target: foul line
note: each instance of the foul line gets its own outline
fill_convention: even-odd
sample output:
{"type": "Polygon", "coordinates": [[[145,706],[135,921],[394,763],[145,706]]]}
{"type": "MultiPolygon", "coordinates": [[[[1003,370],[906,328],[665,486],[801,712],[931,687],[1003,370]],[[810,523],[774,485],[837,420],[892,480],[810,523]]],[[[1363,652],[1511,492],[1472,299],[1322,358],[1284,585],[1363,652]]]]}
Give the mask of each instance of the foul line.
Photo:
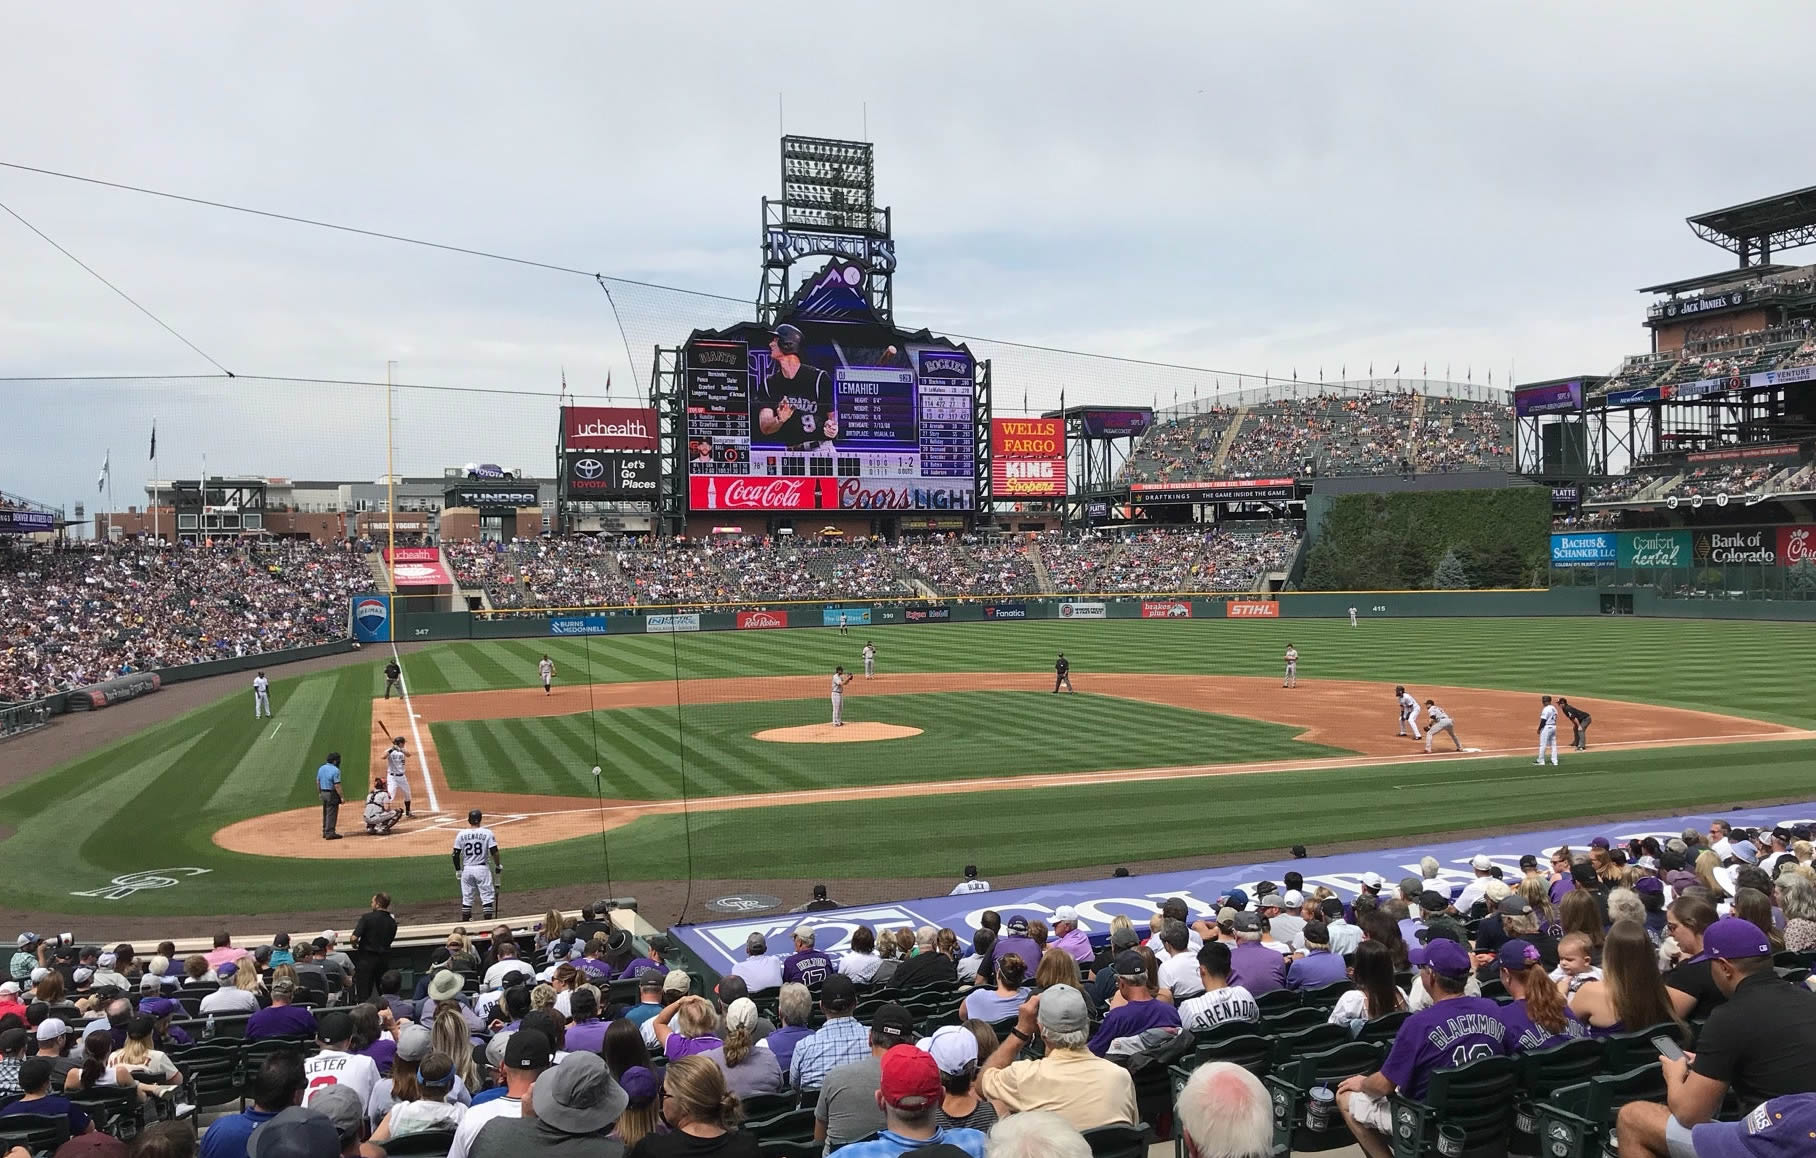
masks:
{"type": "Polygon", "coordinates": [[[269,739],[274,738],[277,733],[281,728],[283,722],[279,721],[273,729],[273,730],[267,738],[269,739]]]}
{"type": "Polygon", "coordinates": [[[428,769],[424,746],[421,739],[420,732],[404,673],[400,655],[393,640],[391,644],[395,661],[399,669],[399,684],[414,740],[421,762],[422,772],[431,812],[438,814],[441,810],[433,784],[433,778],[428,769]]]}

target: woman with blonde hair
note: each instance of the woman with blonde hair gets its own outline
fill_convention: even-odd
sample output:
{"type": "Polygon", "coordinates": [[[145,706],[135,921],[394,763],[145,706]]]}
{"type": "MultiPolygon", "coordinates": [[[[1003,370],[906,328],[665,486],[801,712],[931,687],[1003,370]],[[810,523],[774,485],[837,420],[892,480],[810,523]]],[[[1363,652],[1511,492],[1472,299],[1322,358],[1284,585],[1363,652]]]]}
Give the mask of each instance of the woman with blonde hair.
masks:
{"type": "Polygon", "coordinates": [[[741,1099],[779,1093],[786,1087],[786,1079],[772,1050],[757,1049],[754,1034],[759,1012],[749,998],[739,997],[727,1007],[724,1017],[726,1032],[723,1045],[710,1050],[702,1055],[713,1059],[723,1069],[727,1083],[732,1092],[741,1099]]]}
{"type": "Polygon", "coordinates": [[[665,1008],[651,1022],[651,1031],[664,1054],[670,1061],[708,1052],[724,1045],[724,1041],[715,1035],[717,1018],[711,1004],[697,994],[682,997],[665,1008]]]}
{"type": "Polygon", "coordinates": [[[470,1029],[458,1011],[444,1006],[436,1011],[432,1026],[431,1051],[443,1054],[450,1059],[453,1071],[469,1091],[483,1088],[478,1070],[474,1063],[470,1029]]]}
{"type": "Polygon", "coordinates": [[[137,1015],[128,1023],[126,1043],[112,1053],[104,1063],[109,1067],[119,1067],[118,1073],[125,1073],[126,1080],[116,1084],[133,1085],[130,1075],[134,1070],[156,1075],[160,1080],[153,1083],[140,1083],[137,1088],[144,1094],[160,1095],[168,1093],[183,1082],[182,1074],[166,1054],[154,1047],[156,1020],[148,1015],[137,1015]]]}
{"type": "Polygon", "coordinates": [[[530,998],[532,1011],[550,1009],[556,1005],[557,991],[551,984],[544,982],[536,985],[531,989],[530,998]]]}
{"type": "Polygon", "coordinates": [[[627,1151],[635,1149],[646,1136],[667,1134],[670,1128],[663,1119],[660,1102],[661,1085],[649,1067],[636,1065],[616,1076],[628,1100],[609,1137],[623,1145],[627,1151]]]}
{"type": "Polygon", "coordinates": [[[546,912],[543,920],[535,929],[533,941],[536,952],[540,954],[546,952],[549,944],[558,938],[563,926],[563,915],[559,910],[551,909],[546,912]]]}
{"type": "Polygon", "coordinates": [[[1694,874],[1703,885],[1710,890],[1712,897],[1717,903],[1729,899],[1730,895],[1729,891],[1722,882],[1718,870],[1720,866],[1720,857],[1712,850],[1705,850],[1697,856],[1694,866],[1694,874]]]}
{"type": "Polygon", "coordinates": [[[1082,990],[1083,984],[1077,961],[1068,953],[1058,948],[1049,948],[1042,955],[1036,970],[1034,985],[1036,992],[1043,991],[1055,984],[1063,984],[1082,990]]]}
{"type": "Polygon", "coordinates": [[[631,1152],[630,1158],[667,1158],[669,1154],[746,1156],[758,1153],[754,1138],[736,1131],[742,1113],[738,1099],[727,1087],[722,1070],[710,1060],[699,1056],[686,1056],[669,1062],[663,1081],[662,1115],[675,1132],[689,1136],[683,1146],[667,1145],[663,1140],[646,1136],[631,1152]]]}
{"type": "Polygon", "coordinates": [[[254,1014],[263,1006],[263,984],[253,957],[245,956],[238,959],[230,984],[223,985],[203,998],[198,1008],[201,1015],[218,1014],[254,1014]]]}

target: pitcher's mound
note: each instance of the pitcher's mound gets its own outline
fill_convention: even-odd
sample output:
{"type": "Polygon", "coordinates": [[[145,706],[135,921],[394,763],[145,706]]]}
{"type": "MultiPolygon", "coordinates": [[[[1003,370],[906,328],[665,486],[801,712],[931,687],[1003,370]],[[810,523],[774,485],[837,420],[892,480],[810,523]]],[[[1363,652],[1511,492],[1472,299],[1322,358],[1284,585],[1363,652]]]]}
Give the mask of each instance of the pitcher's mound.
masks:
{"type": "Polygon", "coordinates": [[[755,733],[753,738],[763,741],[787,743],[842,743],[898,739],[922,734],[921,728],[874,722],[852,722],[836,727],[829,723],[767,730],[755,733]]]}

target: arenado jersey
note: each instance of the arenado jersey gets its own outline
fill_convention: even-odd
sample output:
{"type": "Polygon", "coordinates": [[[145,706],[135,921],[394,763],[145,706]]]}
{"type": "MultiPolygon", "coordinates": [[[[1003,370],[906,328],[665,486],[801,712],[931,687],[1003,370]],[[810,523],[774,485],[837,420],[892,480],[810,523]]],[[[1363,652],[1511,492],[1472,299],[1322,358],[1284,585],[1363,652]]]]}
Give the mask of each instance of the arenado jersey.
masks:
{"type": "Polygon", "coordinates": [[[822,369],[802,363],[793,379],[784,375],[779,366],[773,366],[764,381],[756,412],[766,409],[778,412],[784,401],[793,408],[793,414],[772,434],[765,434],[759,429],[753,432],[753,441],[759,444],[779,443],[793,448],[820,442],[828,437],[823,430],[826,419],[834,413],[835,403],[833,384],[829,375],[822,369]]]}
{"type": "Polygon", "coordinates": [[[461,857],[463,867],[484,866],[487,862],[489,852],[497,847],[495,836],[488,827],[474,827],[460,830],[454,840],[453,850],[461,857]]]}

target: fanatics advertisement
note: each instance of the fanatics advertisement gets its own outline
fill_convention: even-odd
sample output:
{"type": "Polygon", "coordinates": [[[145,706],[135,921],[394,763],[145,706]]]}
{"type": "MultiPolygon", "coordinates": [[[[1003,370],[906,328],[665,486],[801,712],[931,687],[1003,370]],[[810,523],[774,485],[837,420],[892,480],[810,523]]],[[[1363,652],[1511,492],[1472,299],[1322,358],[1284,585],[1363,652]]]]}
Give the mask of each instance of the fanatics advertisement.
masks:
{"type": "Polygon", "coordinates": [[[1133,484],[1131,488],[1133,502],[1140,504],[1208,503],[1213,502],[1290,500],[1296,496],[1295,480],[1291,478],[1133,484]]]}
{"type": "Polygon", "coordinates": [[[625,450],[655,452],[658,448],[658,424],[656,411],[652,408],[570,406],[562,408],[563,448],[570,451],[592,451],[625,450]]]}
{"type": "Polygon", "coordinates": [[[993,497],[998,500],[1063,497],[1067,492],[1064,420],[1056,418],[992,419],[991,432],[993,497]]]}
{"type": "Polygon", "coordinates": [[[1141,606],[1141,617],[1145,619],[1150,618],[1192,618],[1192,604],[1184,599],[1174,601],[1144,601],[1141,606]]]}
{"type": "Polygon", "coordinates": [[[1279,618],[1279,604],[1274,601],[1248,601],[1232,600],[1225,604],[1225,618],[1279,618]]]}
{"type": "Polygon", "coordinates": [[[1581,380],[1517,389],[1513,392],[1516,415],[1521,417],[1548,413],[1571,412],[1581,410],[1583,401],[1583,388],[1581,380]]]}
{"type": "Polygon", "coordinates": [[[1551,567],[1593,567],[1614,566],[1616,562],[1616,535],[1611,532],[1597,533],[1564,533],[1551,535],[1551,567]]]}
{"type": "Polygon", "coordinates": [[[1059,618],[1063,620],[1082,619],[1107,619],[1106,605],[1101,602],[1062,602],[1059,606],[1059,618]]]}
{"type": "Polygon", "coordinates": [[[689,498],[692,509],[797,510],[801,509],[968,510],[975,508],[975,363],[967,350],[927,338],[917,341],[869,321],[845,322],[806,318],[765,330],[742,326],[749,339],[695,338],[687,344],[684,357],[689,498]],[[773,481],[807,485],[768,487],[773,481]]]}
{"type": "Polygon", "coordinates": [[[984,619],[989,620],[1025,620],[1027,616],[1027,609],[1025,604],[986,604],[984,608],[984,619]]]}
{"type": "Polygon", "coordinates": [[[779,629],[788,627],[788,615],[786,611],[743,611],[736,614],[736,628],[740,630],[761,629],[779,629]]]}
{"type": "MultiPolygon", "coordinates": [[[[954,929],[964,944],[982,924],[984,912],[995,911],[1005,922],[1014,916],[1050,921],[1060,905],[1076,909],[1082,931],[1101,939],[1115,917],[1126,917],[1142,928],[1163,898],[1180,897],[1193,917],[1216,912],[1221,899],[1236,887],[1253,897],[1259,880],[1281,882],[1289,871],[1303,874],[1306,892],[1322,885],[1346,900],[1358,895],[1364,874],[1375,873],[1393,882],[1409,874],[1419,876],[1421,856],[1433,856],[1440,866],[1436,886],[1447,895],[1457,894],[1477,876],[1470,866],[1475,855],[1487,855],[1509,880],[1520,879],[1519,858],[1534,854],[1543,866],[1551,852],[1559,847],[1587,848],[1594,837],[1605,837],[1618,848],[1631,839],[1667,839],[1690,827],[1706,832],[1710,820],[1723,819],[1738,828],[1805,822],[1816,813],[1816,801],[1751,812],[1683,815],[1624,824],[1587,825],[1288,860],[1191,869],[1172,873],[1111,877],[894,901],[806,914],[817,931],[816,949],[835,954],[848,950],[850,935],[861,925],[872,929],[927,926],[954,929]]],[[[773,912],[675,928],[671,930],[715,972],[727,972],[746,957],[745,946],[752,932],[780,945],[804,919],[801,913],[773,912]]]]}

